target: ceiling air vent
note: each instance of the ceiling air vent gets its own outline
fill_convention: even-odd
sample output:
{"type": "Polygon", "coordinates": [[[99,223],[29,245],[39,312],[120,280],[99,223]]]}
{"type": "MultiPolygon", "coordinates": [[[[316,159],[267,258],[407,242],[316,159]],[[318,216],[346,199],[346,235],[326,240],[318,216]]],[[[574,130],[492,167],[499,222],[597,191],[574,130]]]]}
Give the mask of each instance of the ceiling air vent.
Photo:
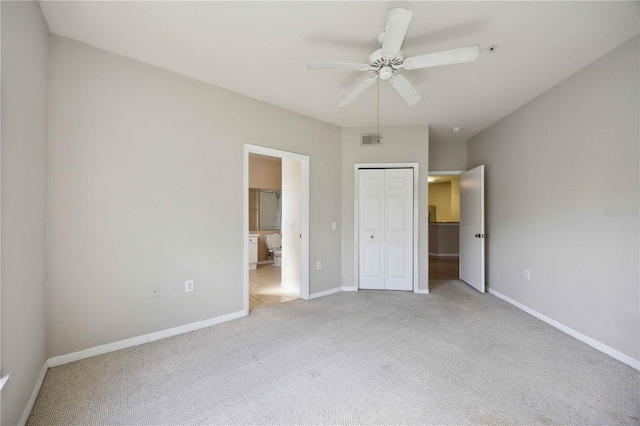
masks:
{"type": "Polygon", "coordinates": [[[372,146],[381,145],[382,143],[382,134],[362,134],[361,137],[361,145],[366,146],[372,146]]]}

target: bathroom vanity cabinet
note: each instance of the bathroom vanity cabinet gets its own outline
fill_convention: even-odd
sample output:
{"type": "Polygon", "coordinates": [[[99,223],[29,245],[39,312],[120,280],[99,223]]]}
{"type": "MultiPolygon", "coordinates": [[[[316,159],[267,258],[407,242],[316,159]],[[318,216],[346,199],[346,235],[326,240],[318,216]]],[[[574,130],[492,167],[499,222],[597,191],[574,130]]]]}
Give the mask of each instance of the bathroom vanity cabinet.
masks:
{"type": "Polygon", "coordinates": [[[258,244],[259,234],[250,234],[249,237],[249,270],[257,269],[258,255],[258,244]]]}

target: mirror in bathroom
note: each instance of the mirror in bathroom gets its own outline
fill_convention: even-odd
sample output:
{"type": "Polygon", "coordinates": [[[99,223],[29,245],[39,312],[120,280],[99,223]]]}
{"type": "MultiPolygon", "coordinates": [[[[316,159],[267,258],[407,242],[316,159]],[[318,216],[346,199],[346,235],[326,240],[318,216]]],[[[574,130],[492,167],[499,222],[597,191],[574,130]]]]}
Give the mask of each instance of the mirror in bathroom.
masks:
{"type": "Polygon", "coordinates": [[[249,188],[249,231],[272,230],[279,230],[281,222],[281,190],[249,188]]]}

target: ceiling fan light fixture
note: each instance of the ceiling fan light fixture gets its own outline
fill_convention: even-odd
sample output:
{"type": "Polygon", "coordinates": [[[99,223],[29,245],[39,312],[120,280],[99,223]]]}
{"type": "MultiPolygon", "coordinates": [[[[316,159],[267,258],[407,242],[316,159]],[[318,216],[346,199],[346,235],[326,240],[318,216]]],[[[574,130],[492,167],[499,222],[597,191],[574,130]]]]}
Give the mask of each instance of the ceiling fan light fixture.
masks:
{"type": "Polygon", "coordinates": [[[454,133],[459,133],[463,130],[462,127],[460,127],[456,126],[456,127],[451,128],[451,131],[454,133]]]}
{"type": "Polygon", "coordinates": [[[393,75],[393,69],[389,66],[383,66],[378,72],[379,78],[382,80],[390,80],[393,75]]]}

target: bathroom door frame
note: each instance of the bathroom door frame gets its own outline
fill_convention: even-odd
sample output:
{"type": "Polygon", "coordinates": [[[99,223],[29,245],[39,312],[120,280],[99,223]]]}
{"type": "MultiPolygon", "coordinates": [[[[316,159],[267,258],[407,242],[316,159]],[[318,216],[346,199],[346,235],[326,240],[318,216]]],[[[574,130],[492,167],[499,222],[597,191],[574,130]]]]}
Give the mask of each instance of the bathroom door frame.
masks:
{"type": "Polygon", "coordinates": [[[302,170],[301,221],[300,227],[301,231],[300,258],[300,298],[304,300],[309,300],[309,187],[309,157],[306,155],[245,143],[244,146],[244,192],[243,196],[244,204],[243,216],[244,218],[243,226],[244,256],[243,270],[244,278],[244,314],[249,315],[249,246],[248,242],[249,228],[248,224],[249,220],[248,212],[249,206],[249,199],[248,195],[249,185],[249,154],[257,154],[300,161],[302,170]]]}

